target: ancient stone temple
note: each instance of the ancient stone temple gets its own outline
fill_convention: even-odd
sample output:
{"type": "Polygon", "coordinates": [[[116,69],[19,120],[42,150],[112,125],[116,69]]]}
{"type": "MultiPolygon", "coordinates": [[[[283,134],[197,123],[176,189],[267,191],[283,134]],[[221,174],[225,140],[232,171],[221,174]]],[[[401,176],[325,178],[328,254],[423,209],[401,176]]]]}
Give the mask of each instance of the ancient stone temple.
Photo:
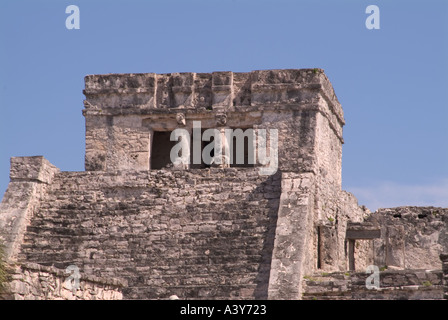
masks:
{"type": "MultiPolygon", "coordinates": [[[[352,298],[369,298],[373,293],[362,286],[368,276],[365,271],[368,266],[375,265],[391,273],[393,287],[420,286],[426,295],[411,296],[405,289],[400,291],[405,297],[443,298],[443,275],[439,255],[447,249],[448,210],[439,208],[404,208],[385,209],[372,214],[349,193],[341,189],[342,128],[345,122],[342,108],[327,77],[321,69],[251,71],[247,73],[228,72],[153,74],[114,74],[85,76],[84,111],[86,127],[85,172],[62,172],[41,156],[11,158],[10,183],[0,206],[0,236],[5,248],[7,261],[15,263],[17,276],[10,286],[9,298],[148,299],[167,299],[175,294],[179,299],[286,299],[321,298],[352,298]],[[63,271],[70,266],[80,271],[82,285],[64,294],[63,271]],[[331,281],[319,282],[312,277],[325,274],[331,281]],[[406,273],[406,269],[425,269],[417,275],[406,273]],[[42,273],[53,285],[42,284],[42,273]],[[179,152],[172,152],[180,143],[182,147],[179,152]],[[422,283],[408,284],[415,278],[422,283]]],[[[384,291],[375,290],[376,297],[399,298],[384,291]]]]}

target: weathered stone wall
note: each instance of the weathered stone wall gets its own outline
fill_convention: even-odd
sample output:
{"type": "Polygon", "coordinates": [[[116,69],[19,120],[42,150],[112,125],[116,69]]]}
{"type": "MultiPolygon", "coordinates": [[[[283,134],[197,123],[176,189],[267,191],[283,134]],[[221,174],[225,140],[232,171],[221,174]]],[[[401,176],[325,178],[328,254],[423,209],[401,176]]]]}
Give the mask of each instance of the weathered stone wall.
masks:
{"type": "MultiPolygon", "coordinates": [[[[246,73],[220,72],[210,73],[130,74],[92,75],[85,78],[86,157],[85,162],[86,172],[60,172],[52,166],[36,201],[32,210],[25,211],[20,234],[10,232],[11,226],[5,224],[4,229],[15,242],[19,260],[64,268],[72,263],[93,276],[126,278],[130,286],[124,290],[124,298],[164,299],[174,294],[181,298],[239,298],[299,299],[302,293],[301,280],[304,274],[320,269],[330,271],[347,270],[346,230],[348,222],[361,222],[369,211],[359,207],[354,196],[341,190],[342,129],[344,122],[342,109],[326,76],[321,69],[267,70],[246,73]],[[273,175],[260,175],[260,162],[251,168],[172,169],[154,170],[151,166],[151,158],[166,147],[156,148],[154,142],[157,131],[169,132],[179,127],[191,132],[193,121],[201,121],[202,128],[233,128],[276,129],[278,133],[278,172],[273,175]]],[[[355,253],[358,269],[369,264],[373,254],[372,241],[358,241],[355,253]]],[[[4,217],[14,216],[12,207],[4,207],[4,217]]]]}
{"type": "Polygon", "coordinates": [[[309,110],[293,110],[289,109],[283,110],[280,108],[272,110],[267,110],[262,113],[261,124],[254,126],[257,129],[278,129],[278,170],[285,172],[315,172],[316,162],[315,139],[315,134],[316,118],[317,112],[309,110]]]}
{"type": "Polygon", "coordinates": [[[5,292],[0,295],[0,299],[9,300],[118,300],[122,299],[121,288],[127,284],[123,281],[112,279],[105,279],[81,273],[79,275],[79,287],[73,289],[74,283],[69,284],[66,282],[70,274],[53,267],[44,266],[32,263],[25,263],[12,267],[10,273],[11,281],[6,285],[5,292]]]}
{"type": "Polygon", "coordinates": [[[84,93],[88,98],[89,108],[100,110],[109,109],[130,109],[134,108],[147,109],[170,109],[174,108],[187,109],[213,109],[219,107],[224,107],[239,111],[246,106],[262,106],[268,104],[284,104],[308,102],[308,93],[313,90],[319,90],[327,102],[331,102],[331,108],[337,118],[342,119],[343,113],[330,82],[321,68],[307,69],[258,70],[247,73],[224,72],[202,73],[183,73],[157,74],[153,73],[90,75],[85,77],[85,88],[84,93]]]}
{"type": "Polygon", "coordinates": [[[5,258],[8,260],[15,259],[20,249],[20,245],[23,240],[23,235],[30,220],[38,209],[40,205],[40,202],[46,193],[46,189],[59,169],[54,166],[41,156],[33,157],[11,157],[10,182],[0,205],[0,241],[5,247],[5,258]]]}
{"type": "MultiPolygon", "coordinates": [[[[331,184],[325,183],[325,179],[318,177],[321,183],[316,183],[317,187],[315,206],[314,226],[315,232],[313,247],[311,251],[315,253],[314,262],[315,260],[316,269],[320,269],[325,272],[349,270],[348,244],[346,238],[347,222],[362,222],[371,213],[365,207],[359,206],[357,200],[353,194],[343,191],[331,184]]],[[[355,270],[361,270],[367,265],[373,264],[373,241],[369,240],[357,240],[355,246],[355,270]]]]}
{"type": "Polygon", "coordinates": [[[327,273],[308,275],[304,277],[304,289],[303,300],[400,300],[443,299],[442,270],[399,270],[393,271],[387,270],[379,272],[379,288],[368,289],[366,285],[366,281],[371,274],[363,272],[327,273]]]}
{"type": "MultiPolygon", "coordinates": [[[[336,116],[329,101],[323,99],[318,103],[322,105],[321,109],[327,112],[318,113],[316,117],[315,134],[316,171],[317,175],[314,220],[315,236],[312,251],[316,254],[314,258],[317,268],[327,271],[348,270],[348,259],[346,237],[347,221],[360,222],[370,213],[364,208],[359,206],[355,197],[351,194],[341,190],[342,146],[343,141],[340,129],[344,123],[343,119],[336,116]]],[[[362,268],[373,258],[373,254],[371,241],[357,241],[356,245],[355,256],[357,263],[355,268],[362,268]]]]}
{"type": "MultiPolygon", "coordinates": [[[[222,114],[226,117],[225,126],[232,128],[279,128],[279,156],[280,170],[306,172],[316,169],[314,137],[316,128],[316,114],[319,113],[328,120],[323,125],[330,125],[336,136],[342,141],[342,127],[344,123],[342,109],[326,76],[321,69],[302,69],[298,70],[266,70],[247,73],[219,72],[209,73],[131,74],[92,75],[85,78],[86,86],[84,92],[86,96],[84,115],[86,119],[86,171],[127,169],[144,170],[149,169],[152,149],[152,139],[154,131],[171,131],[180,126],[175,117],[180,112],[186,120],[181,127],[191,130],[193,120],[200,120],[204,128],[217,128],[217,114],[222,114]]],[[[340,155],[331,166],[332,170],[340,170],[340,155]]],[[[334,178],[340,183],[340,176],[334,178]]],[[[338,151],[340,146],[333,145],[338,151]]]]}
{"type": "Polygon", "coordinates": [[[266,297],[280,193],[280,175],[260,176],[255,168],[239,169],[223,169],[176,171],[130,171],[119,173],[89,172],[62,172],[56,175],[47,195],[27,230],[19,260],[53,265],[62,269],[73,263],[86,273],[104,277],[116,277],[128,279],[129,287],[124,290],[125,298],[153,299],[170,297],[173,293],[180,298],[243,298],[266,297]]]}
{"type": "MultiPolygon", "coordinates": [[[[335,129],[335,127],[342,128],[343,123],[337,122],[335,124],[331,123],[331,117],[318,112],[317,116],[315,129],[316,131],[316,143],[317,163],[318,173],[331,184],[340,188],[342,176],[341,172],[342,166],[342,142],[343,144],[342,134],[335,129]]],[[[325,110],[329,108],[326,102],[322,99],[319,104],[323,105],[322,109],[325,110]]]]}
{"type": "MultiPolygon", "coordinates": [[[[155,151],[153,137],[155,131],[170,131],[180,127],[191,131],[192,121],[201,121],[202,128],[214,128],[221,126],[232,128],[278,129],[278,168],[282,173],[283,182],[281,204],[278,215],[293,230],[297,224],[297,238],[286,241],[282,227],[277,228],[280,247],[274,252],[273,263],[279,263],[278,270],[287,265],[288,272],[271,271],[270,292],[272,296],[299,297],[300,274],[319,268],[343,271],[347,265],[347,257],[344,249],[347,220],[362,221],[364,211],[357,206],[356,199],[341,192],[342,127],[344,122],[342,109],[326,76],[321,69],[304,69],[300,70],[264,70],[247,73],[217,72],[209,74],[192,73],[103,75],[87,76],[85,93],[86,97],[84,114],[86,118],[86,170],[148,169],[151,156],[155,151]],[[329,225],[331,237],[322,234],[322,244],[319,248],[318,230],[322,225],[322,230],[329,225]],[[288,181],[300,181],[309,181],[306,191],[288,181]],[[186,121],[182,123],[177,122],[176,117],[180,112],[186,121]],[[219,114],[225,114],[225,123],[216,120],[219,114]],[[293,258],[289,253],[291,247],[298,247],[293,258]],[[285,256],[291,259],[287,264],[285,256]]],[[[360,266],[369,254],[368,250],[359,250],[357,254],[360,266]]],[[[362,249],[366,246],[360,243],[362,249]]]]}
{"type": "Polygon", "coordinates": [[[376,223],[381,226],[381,238],[374,240],[375,264],[379,266],[385,266],[398,268],[413,269],[419,268],[434,269],[440,267],[440,262],[439,255],[448,249],[448,209],[444,208],[424,207],[397,207],[399,208],[381,209],[372,214],[368,220],[376,223]]]}

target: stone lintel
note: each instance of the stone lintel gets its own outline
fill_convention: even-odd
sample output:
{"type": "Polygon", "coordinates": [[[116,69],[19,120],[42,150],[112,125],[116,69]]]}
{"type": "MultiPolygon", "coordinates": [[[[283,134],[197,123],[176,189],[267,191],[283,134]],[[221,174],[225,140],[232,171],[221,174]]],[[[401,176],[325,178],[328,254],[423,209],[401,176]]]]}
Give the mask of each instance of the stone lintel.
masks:
{"type": "Polygon", "coordinates": [[[369,239],[373,239],[380,238],[381,236],[381,230],[379,226],[375,224],[371,223],[360,223],[350,222],[347,224],[346,237],[348,239],[354,240],[369,239]]]}
{"type": "Polygon", "coordinates": [[[381,237],[381,230],[347,230],[346,234],[346,238],[349,239],[357,240],[368,239],[376,239],[381,237]]]}

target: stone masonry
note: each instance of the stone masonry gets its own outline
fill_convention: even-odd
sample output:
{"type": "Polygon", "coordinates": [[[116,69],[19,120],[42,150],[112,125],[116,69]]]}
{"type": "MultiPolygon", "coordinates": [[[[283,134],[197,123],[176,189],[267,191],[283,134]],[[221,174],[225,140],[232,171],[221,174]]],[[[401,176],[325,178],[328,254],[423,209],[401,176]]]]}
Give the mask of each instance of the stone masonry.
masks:
{"type": "Polygon", "coordinates": [[[304,276],[304,293],[301,299],[308,300],[441,300],[444,296],[442,281],[443,274],[441,270],[388,270],[380,271],[379,276],[379,288],[366,288],[366,281],[369,275],[364,272],[347,272],[325,273],[304,276]]]}
{"type": "Polygon", "coordinates": [[[66,282],[70,275],[63,271],[53,267],[48,267],[31,263],[27,263],[19,265],[15,265],[12,269],[10,276],[12,279],[8,286],[5,294],[0,294],[0,299],[9,300],[108,300],[117,300],[122,299],[121,288],[127,284],[118,280],[108,279],[104,279],[84,274],[80,275],[79,286],[75,287],[71,282],[66,282]]]}
{"type": "MultiPolygon", "coordinates": [[[[358,272],[373,264],[388,265],[392,268],[440,268],[438,256],[447,247],[446,226],[448,216],[444,210],[432,211],[422,219],[416,211],[424,209],[402,209],[400,224],[395,224],[394,209],[373,213],[359,204],[353,195],[341,190],[342,128],[345,123],[342,108],[327,77],[321,69],[256,70],[248,73],[219,72],[209,73],[135,74],[90,75],[85,77],[85,102],[86,135],[85,172],[62,172],[41,156],[11,158],[10,183],[0,206],[0,239],[5,245],[7,258],[9,262],[62,269],[75,264],[85,275],[127,283],[122,289],[123,299],[167,299],[173,294],[182,299],[301,299],[310,287],[304,280],[304,276],[316,273],[358,272]],[[249,137],[245,141],[243,164],[230,163],[225,159],[213,163],[171,162],[170,151],[176,142],[169,139],[173,130],[184,129],[183,141],[203,152],[208,141],[194,135],[195,125],[199,122],[202,130],[216,129],[230,150],[235,142],[223,133],[228,129],[254,130],[254,150],[250,152],[249,137]],[[263,140],[261,132],[267,132],[266,145],[273,147],[277,132],[278,148],[268,151],[271,161],[267,163],[257,158],[254,164],[246,161],[261,148],[255,143],[263,140]]],[[[119,295],[105,295],[113,299],[119,295]]]]}

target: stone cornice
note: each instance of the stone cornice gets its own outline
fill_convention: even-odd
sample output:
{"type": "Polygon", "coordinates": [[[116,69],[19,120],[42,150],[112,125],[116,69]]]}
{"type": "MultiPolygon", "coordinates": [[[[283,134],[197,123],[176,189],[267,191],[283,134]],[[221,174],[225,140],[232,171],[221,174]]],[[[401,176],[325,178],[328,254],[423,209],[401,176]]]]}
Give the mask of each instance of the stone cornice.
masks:
{"type": "Polygon", "coordinates": [[[160,74],[151,73],[123,74],[89,75],[85,77],[85,88],[84,93],[86,97],[84,114],[89,114],[94,110],[103,114],[153,114],[153,110],[159,110],[163,113],[204,111],[224,108],[227,111],[237,110],[242,111],[247,108],[260,110],[274,106],[289,106],[293,107],[305,103],[309,103],[318,94],[323,97],[329,107],[330,111],[342,127],[345,123],[342,108],[327,77],[322,69],[285,69],[283,70],[259,70],[246,73],[223,72],[203,73],[182,73],[160,74]]]}

